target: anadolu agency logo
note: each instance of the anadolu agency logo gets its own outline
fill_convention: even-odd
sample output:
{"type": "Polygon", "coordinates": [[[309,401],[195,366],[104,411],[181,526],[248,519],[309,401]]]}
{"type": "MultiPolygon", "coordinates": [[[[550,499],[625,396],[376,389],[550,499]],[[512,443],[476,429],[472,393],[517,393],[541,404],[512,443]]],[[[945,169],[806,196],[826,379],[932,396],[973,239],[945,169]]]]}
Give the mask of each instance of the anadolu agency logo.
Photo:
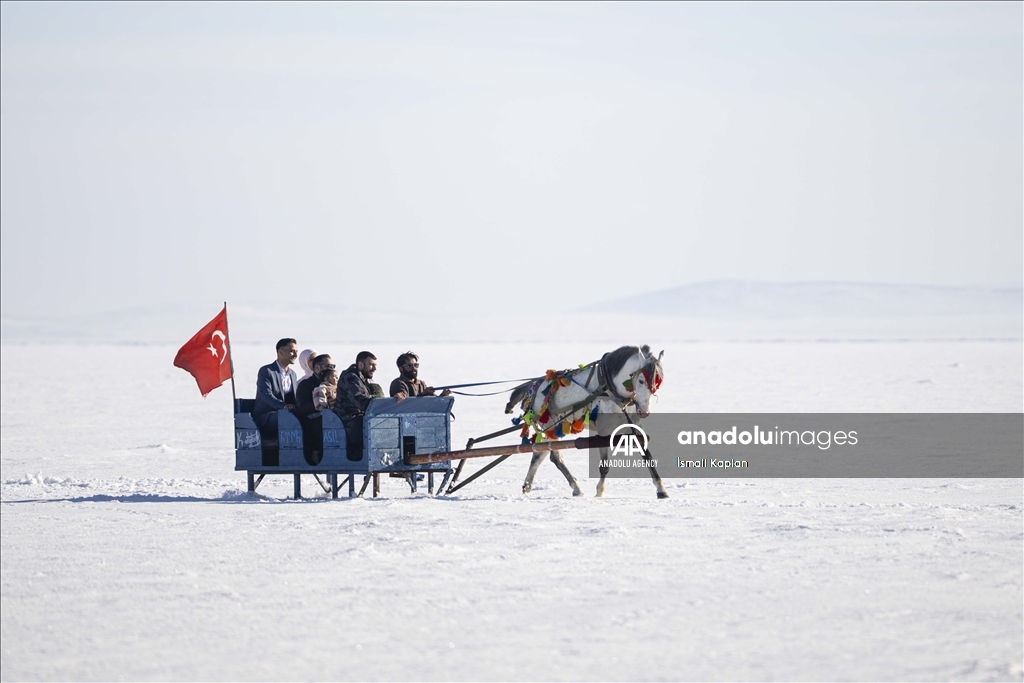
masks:
{"type": "Polygon", "coordinates": [[[618,426],[614,429],[609,437],[609,443],[610,453],[608,458],[599,460],[599,468],[618,468],[657,467],[657,461],[649,457],[649,438],[645,431],[638,425],[627,423],[618,426]]]}
{"type": "Polygon", "coordinates": [[[644,457],[648,450],[649,439],[644,430],[638,425],[627,423],[615,428],[610,436],[611,456],[634,457],[644,457]]]}

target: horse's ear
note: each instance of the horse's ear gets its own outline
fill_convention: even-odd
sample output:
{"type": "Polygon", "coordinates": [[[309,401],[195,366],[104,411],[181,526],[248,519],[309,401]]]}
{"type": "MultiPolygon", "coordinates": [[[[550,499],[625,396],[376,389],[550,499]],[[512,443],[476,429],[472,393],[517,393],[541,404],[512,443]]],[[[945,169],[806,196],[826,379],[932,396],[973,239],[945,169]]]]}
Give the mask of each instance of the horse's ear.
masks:
{"type": "Polygon", "coordinates": [[[662,350],[659,354],[658,358],[657,359],[660,364],[660,362],[664,354],[664,350],[662,350]]]}
{"type": "Polygon", "coordinates": [[[644,344],[640,349],[644,357],[650,357],[650,349],[649,345],[644,344]]]}

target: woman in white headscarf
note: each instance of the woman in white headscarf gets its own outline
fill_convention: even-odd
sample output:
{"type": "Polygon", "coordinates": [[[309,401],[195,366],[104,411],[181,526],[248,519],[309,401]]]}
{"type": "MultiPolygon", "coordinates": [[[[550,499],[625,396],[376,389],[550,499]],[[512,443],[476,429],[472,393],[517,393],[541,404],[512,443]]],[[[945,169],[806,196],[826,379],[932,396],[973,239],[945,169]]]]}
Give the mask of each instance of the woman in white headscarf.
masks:
{"type": "Polygon", "coordinates": [[[304,375],[297,381],[301,381],[312,376],[314,374],[310,364],[313,358],[317,356],[317,352],[311,349],[305,349],[299,353],[299,363],[301,368],[304,372],[304,375]]]}

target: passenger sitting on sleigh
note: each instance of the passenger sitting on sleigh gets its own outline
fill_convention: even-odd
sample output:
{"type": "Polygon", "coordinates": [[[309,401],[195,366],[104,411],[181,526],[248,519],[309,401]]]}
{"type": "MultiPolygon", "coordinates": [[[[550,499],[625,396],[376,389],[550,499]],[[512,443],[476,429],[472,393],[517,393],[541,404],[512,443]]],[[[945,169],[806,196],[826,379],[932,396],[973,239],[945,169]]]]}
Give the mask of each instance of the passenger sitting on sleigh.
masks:
{"type": "Polygon", "coordinates": [[[317,388],[322,385],[326,376],[331,372],[335,371],[336,367],[328,354],[321,354],[312,359],[309,364],[314,374],[299,382],[296,394],[297,406],[296,412],[302,416],[309,416],[321,410],[316,404],[314,396],[317,388]]]}
{"type": "Polygon", "coordinates": [[[319,411],[329,408],[333,408],[336,402],[337,394],[338,374],[333,366],[321,372],[321,383],[313,391],[312,396],[314,408],[319,411]]]}
{"type": "MultiPolygon", "coordinates": [[[[390,396],[400,401],[408,397],[427,396],[435,396],[435,389],[418,378],[419,359],[415,353],[408,351],[398,357],[396,362],[401,376],[393,380],[390,386],[390,396]]],[[[441,396],[447,396],[451,395],[451,390],[446,389],[442,391],[441,396]]]]}
{"type": "Polygon", "coordinates": [[[304,454],[308,463],[314,466],[321,461],[323,453],[323,439],[321,410],[328,405],[325,401],[322,407],[317,400],[318,392],[322,400],[324,398],[323,383],[332,372],[336,378],[335,367],[330,356],[322,353],[309,361],[313,374],[298,383],[296,415],[300,421],[303,431],[304,454]]]}
{"type": "Polygon", "coordinates": [[[380,386],[371,382],[376,369],[376,356],[368,351],[361,351],[356,357],[356,362],[340,374],[338,382],[336,402],[332,410],[341,418],[346,432],[348,455],[349,460],[357,461],[362,459],[363,439],[363,418],[370,402],[375,398],[382,397],[383,393],[380,386]]]}

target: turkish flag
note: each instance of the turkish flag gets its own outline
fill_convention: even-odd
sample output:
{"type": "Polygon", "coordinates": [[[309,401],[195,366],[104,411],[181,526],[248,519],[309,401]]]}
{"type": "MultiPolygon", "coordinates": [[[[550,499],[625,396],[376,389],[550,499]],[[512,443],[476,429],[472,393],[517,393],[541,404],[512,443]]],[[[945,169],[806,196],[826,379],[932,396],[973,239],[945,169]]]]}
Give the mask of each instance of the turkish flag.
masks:
{"type": "Polygon", "coordinates": [[[180,348],[174,360],[174,366],[181,368],[193,375],[203,397],[232,377],[232,365],[230,357],[227,333],[227,315],[226,306],[221,312],[180,348]]]}

